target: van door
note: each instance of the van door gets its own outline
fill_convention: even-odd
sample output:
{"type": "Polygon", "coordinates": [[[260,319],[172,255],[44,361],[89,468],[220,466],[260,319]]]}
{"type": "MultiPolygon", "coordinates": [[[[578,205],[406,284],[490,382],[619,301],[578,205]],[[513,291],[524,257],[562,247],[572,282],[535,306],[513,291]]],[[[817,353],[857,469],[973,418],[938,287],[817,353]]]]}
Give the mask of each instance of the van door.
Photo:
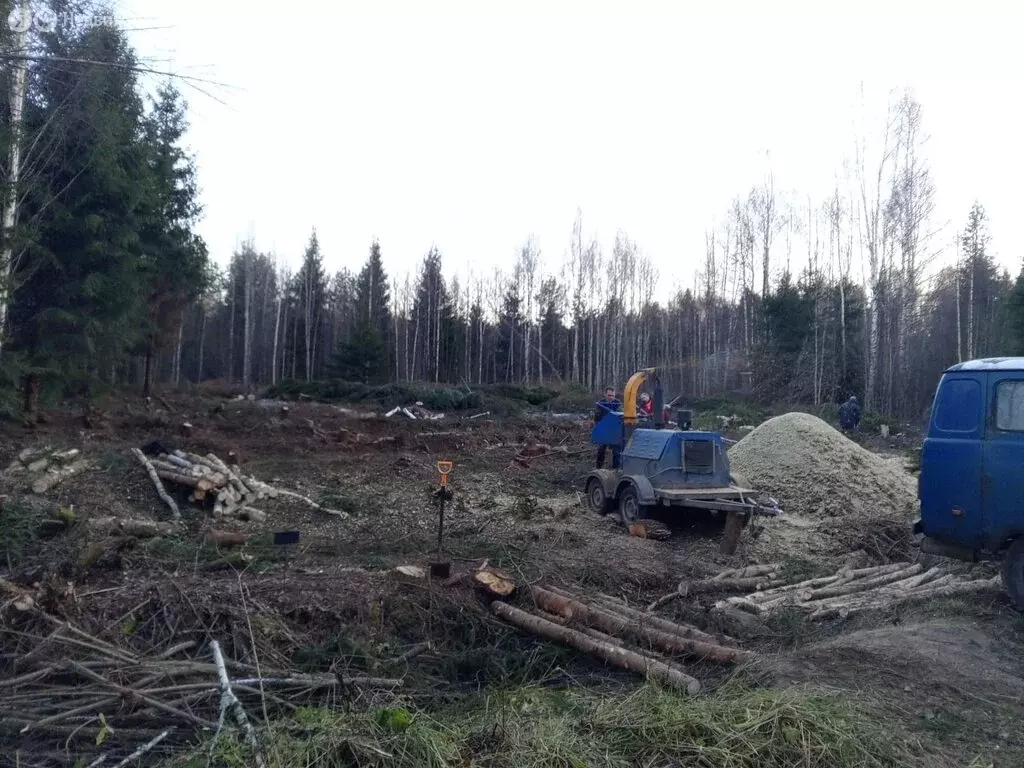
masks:
{"type": "Polygon", "coordinates": [[[935,400],[928,435],[922,448],[920,497],[923,532],[927,535],[957,546],[975,548],[980,544],[983,510],[981,491],[986,390],[984,373],[953,373],[943,375],[935,400]]]}
{"type": "Polygon", "coordinates": [[[984,448],[983,495],[985,530],[986,539],[990,539],[989,548],[998,549],[1011,537],[1024,532],[1024,372],[989,372],[989,426],[984,448]]]}

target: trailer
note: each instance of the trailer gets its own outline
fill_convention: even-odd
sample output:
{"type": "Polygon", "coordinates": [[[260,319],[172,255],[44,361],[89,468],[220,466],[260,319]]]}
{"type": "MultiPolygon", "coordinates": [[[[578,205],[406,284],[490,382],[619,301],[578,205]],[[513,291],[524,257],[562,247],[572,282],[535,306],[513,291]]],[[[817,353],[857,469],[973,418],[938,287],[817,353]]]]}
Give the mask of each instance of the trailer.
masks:
{"type": "Polygon", "coordinates": [[[621,522],[627,526],[653,516],[656,511],[673,516],[691,510],[701,510],[725,517],[725,533],[721,550],[730,555],[738,545],[740,533],[754,515],[776,516],[782,512],[776,501],[763,495],[732,474],[724,439],[719,433],[690,430],[692,415],[688,410],[679,410],[674,427],[664,419],[663,393],[655,368],[636,372],[625,386],[622,403],[600,402],[601,415],[592,429],[592,443],[612,450],[613,469],[594,469],[588,475],[585,488],[587,507],[597,514],[617,514],[621,522]],[[653,407],[649,418],[637,413],[636,401],[640,387],[646,384],[652,395],[653,407]]]}

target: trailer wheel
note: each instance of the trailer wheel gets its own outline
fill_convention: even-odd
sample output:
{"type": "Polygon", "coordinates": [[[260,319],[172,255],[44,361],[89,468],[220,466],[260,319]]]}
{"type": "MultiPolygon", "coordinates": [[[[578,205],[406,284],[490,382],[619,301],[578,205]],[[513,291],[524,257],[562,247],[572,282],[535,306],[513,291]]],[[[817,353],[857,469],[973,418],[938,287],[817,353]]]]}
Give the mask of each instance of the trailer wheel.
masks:
{"type": "Polygon", "coordinates": [[[632,524],[637,522],[645,517],[645,505],[641,504],[636,490],[632,485],[628,485],[620,492],[618,508],[622,519],[622,523],[627,527],[632,524]]]}
{"type": "Polygon", "coordinates": [[[1014,541],[1005,555],[1002,568],[1002,580],[1005,588],[1019,610],[1024,610],[1024,535],[1014,541]]]}
{"type": "Polygon", "coordinates": [[[603,482],[598,477],[592,477],[588,482],[586,488],[586,497],[589,510],[601,515],[606,515],[612,512],[614,508],[614,499],[609,497],[605,490],[603,482]]]}

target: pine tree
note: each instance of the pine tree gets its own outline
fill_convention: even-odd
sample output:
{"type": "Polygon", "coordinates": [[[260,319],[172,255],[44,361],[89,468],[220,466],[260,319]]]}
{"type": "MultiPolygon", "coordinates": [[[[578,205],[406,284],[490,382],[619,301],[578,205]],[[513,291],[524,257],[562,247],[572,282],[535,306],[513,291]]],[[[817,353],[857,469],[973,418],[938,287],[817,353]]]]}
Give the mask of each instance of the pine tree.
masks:
{"type": "Polygon", "coordinates": [[[366,382],[387,380],[390,376],[391,349],[389,343],[391,336],[390,290],[386,273],[383,267],[379,243],[373,241],[368,258],[357,279],[355,300],[356,324],[350,339],[343,347],[332,366],[334,374],[343,378],[366,382]]]}
{"type": "Polygon", "coordinates": [[[46,130],[60,136],[61,151],[51,153],[36,174],[38,183],[27,189],[21,220],[32,223],[32,237],[19,264],[11,316],[15,348],[22,354],[26,370],[26,408],[34,413],[43,381],[87,387],[100,375],[114,370],[128,346],[139,339],[144,280],[138,269],[144,244],[140,235],[147,222],[151,154],[139,138],[144,135],[143,104],[136,91],[135,59],[124,33],[111,24],[96,24],[73,36],[50,40],[51,52],[68,60],[63,77],[45,78],[26,112],[26,121],[38,132],[46,130]]]}
{"type": "Polygon", "coordinates": [[[305,250],[302,265],[296,277],[296,285],[298,290],[299,312],[296,318],[296,339],[301,345],[301,358],[297,347],[294,351],[297,359],[303,360],[303,372],[306,382],[313,379],[318,358],[318,346],[321,342],[321,325],[324,317],[327,292],[326,278],[318,238],[314,228],[305,250]],[[298,332],[301,326],[301,338],[298,332]]]}
{"type": "Polygon", "coordinates": [[[177,336],[185,307],[203,293],[212,280],[206,245],[192,230],[201,213],[194,161],[180,146],[187,128],[185,106],[178,92],[169,83],[160,89],[152,111],[144,121],[144,139],[147,156],[146,198],[142,206],[140,275],[148,295],[147,310],[141,319],[145,361],[143,384],[144,394],[149,395],[152,386],[154,354],[172,335],[177,336]]]}

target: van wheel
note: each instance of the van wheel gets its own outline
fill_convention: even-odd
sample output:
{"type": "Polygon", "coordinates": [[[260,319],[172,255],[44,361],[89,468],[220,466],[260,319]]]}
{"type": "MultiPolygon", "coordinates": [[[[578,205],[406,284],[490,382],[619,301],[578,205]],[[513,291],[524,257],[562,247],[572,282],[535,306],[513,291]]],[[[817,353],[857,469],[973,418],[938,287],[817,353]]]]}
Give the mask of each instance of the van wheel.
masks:
{"type": "Polygon", "coordinates": [[[1005,588],[1018,609],[1024,610],[1024,537],[1018,537],[1011,545],[1004,558],[1002,569],[1002,580],[1005,588]]]}

